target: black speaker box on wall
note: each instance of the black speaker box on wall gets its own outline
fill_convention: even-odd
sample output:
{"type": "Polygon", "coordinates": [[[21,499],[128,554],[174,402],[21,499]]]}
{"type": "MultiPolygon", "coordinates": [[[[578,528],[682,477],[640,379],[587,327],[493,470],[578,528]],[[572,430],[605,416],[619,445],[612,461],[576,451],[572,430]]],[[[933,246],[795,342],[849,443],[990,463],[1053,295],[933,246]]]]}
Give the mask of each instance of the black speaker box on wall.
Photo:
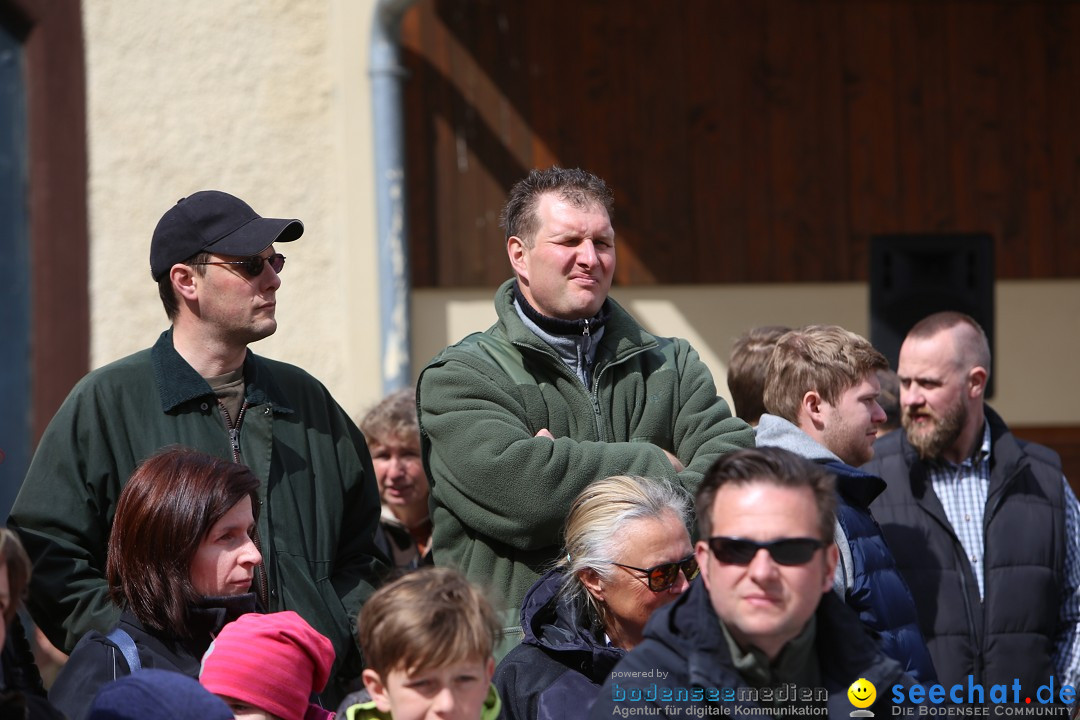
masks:
{"type": "MultiPolygon", "coordinates": [[[[900,346],[909,329],[922,318],[939,311],[959,311],[972,316],[986,331],[993,358],[995,345],[994,308],[994,242],[990,234],[904,234],[871,237],[870,281],[871,343],[887,357],[892,368],[896,370],[900,346]]],[[[993,396],[994,375],[992,370],[986,396],[993,396]]]]}

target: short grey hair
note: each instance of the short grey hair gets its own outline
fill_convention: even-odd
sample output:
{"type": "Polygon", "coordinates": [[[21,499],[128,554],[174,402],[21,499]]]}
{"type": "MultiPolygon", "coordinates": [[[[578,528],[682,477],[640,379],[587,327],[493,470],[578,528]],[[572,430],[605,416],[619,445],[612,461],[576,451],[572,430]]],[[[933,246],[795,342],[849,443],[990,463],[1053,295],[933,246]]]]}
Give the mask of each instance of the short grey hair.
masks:
{"type": "Polygon", "coordinates": [[[666,519],[674,515],[685,529],[691,521],[692,500],[686,491],[666,480],[633,476],[613,476],[590,484],[575,499],[568,515],[565,533],[566,555],[556,563],[565,573],[561,591],[575,606],[586,610],[594,620],[603,620],[603,611],[578,576],[584,571],[591,570],[603,579],[610,580],[614,573],[612,564],[622,547],[625,533],[621,532],[628,522],[641,519],[666,519]]]}

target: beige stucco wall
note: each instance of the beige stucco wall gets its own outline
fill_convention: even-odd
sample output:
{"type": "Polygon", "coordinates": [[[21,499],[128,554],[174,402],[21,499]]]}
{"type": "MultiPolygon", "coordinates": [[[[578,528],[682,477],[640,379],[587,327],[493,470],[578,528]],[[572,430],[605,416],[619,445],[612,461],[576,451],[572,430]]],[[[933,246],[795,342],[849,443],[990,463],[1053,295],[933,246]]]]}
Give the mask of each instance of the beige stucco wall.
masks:
{"type": "MultiPolygon", "coordinates": [[[[827,285],[765,285],[615,289],[611,295],[631,311],[651,332],[688,338],[715,375],[720,393],[727,399],[726,363],[732,340],[749,327],[771,324],[797,326],[812,323],[837,323],[869,338],[869,291],[865,284],[831,284],[827,285]]],[[[998,282],[996,292],[997,349],[994,369],[998,385],[992,404],[1014,425],[1080,425],[1080,384],[1076,380],[1080,349],[1080,281],[1041,281],[1037,282],[998,282]]],[[[414,366],[418,371],[445,343],[454,342],[470,332],[487,328],[495,319],[491,301],[494,288],[462,292],[421,290],[414,294],[414,366]]]]}
{"type": "Polygon", "coordinates": [[[91,361],[95,367],[151,344],[167,323],[148,270],[149,241],[157,220],[177,199],[199,189],[223,189],[248,201],[261,215],[302,218],[307,229],[300,241],[279,248],[288,258],[279,295],[279,332],[254,346],[257,352],[302,366],[324,381],[346,408],[355,409],[377,397],[379,393],[370,89],[367,71],[367,42],[374,0],[192,0],[160,3],[141,0],[92,0],[83,4],[87,67],[91,278],[91,361]]]}

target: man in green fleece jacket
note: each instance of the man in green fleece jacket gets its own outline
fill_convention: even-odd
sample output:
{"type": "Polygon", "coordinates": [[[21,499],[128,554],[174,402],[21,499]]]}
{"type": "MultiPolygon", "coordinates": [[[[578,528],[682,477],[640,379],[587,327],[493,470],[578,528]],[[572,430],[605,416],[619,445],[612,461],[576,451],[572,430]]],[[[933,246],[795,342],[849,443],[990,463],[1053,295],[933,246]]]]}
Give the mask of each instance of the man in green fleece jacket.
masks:
{"type": "Polygon", "coordinates": [[[77,384],[46,429],[13,509],[9,524],[18,531],[34,563],[28,606],[33,618],[54,644],[68,653],[88,630],[110,631],[120,613],[109,601],[105,576],[106,548],[117,500],[135,466],[163,446],[177,443],[246,464],[261,480],[261,510],[255,539],[264,557],[252,587],[265,611],[294,610],[334,643],[337,660],[324,700],[336,704],[344,694],[344,685],[361,672],[354,625],[360,605],[369,596],[385,562],[373,542],[380,508],[370,456],[361,433],[320,383],[300,368],[255,356],[246,346],[275,332],[276,293],[285,259],[273,245],[296,240],[304,232],[301,221],[259,217],[244,201],[219,191],[202,191],[181,200],[160,219],[151,243],[150,266],[172,327],[150,348],[91,372],[77,384]]]}
{"type": "Polygon", "coordinates": [[[484,333],[473,334],[438,354],[421,374],[418,389],[423,461],[431,482],[434,563],[458,567],[470,578],[487,586],[514,626],[523,594],[560,552],[562,527],[571,502],[590,482],[621,473],[670,479],[692,492],[711,463],[724,453],[753,445],[753,429],[732,415],[718,394],[709,370],[685,340],[653,336],[608,296],[615,268],[615,236],[611,221],[613,195],[602,179],[584,171],[555,168],[532,172],[513,187],[503,215],[508,255],[516,277],[501,285],[494,300],[499,321],[484,333]]]}

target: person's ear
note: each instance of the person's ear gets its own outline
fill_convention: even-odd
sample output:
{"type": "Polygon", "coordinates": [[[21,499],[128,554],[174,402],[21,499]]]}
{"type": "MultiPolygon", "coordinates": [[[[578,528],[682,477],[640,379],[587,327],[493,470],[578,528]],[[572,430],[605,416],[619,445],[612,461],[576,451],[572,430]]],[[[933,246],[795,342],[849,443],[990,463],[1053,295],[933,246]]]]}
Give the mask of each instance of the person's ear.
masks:
{"type": "Polygon", "coordinates": [[[819,393],[815,390],[809,390],[803,396],[799,406],[803,429],[807,429],[807,425],[819,431],[823,429],[825,422],[824,410],[825,402],[819,393]]]}
{"type": "Polygon", "coordinates": [[[831,591],[834,586],[834,580],[836,568],[839,560],[839,551],[835,542],[830,542],[823,551],[825,558],[825,570],[822,589],[823,593],[831,591]]]}
{"type": "Polygon", "coordinates": [[[709,575],[710,569],[709,562],[712,555],[711,550],[704,540],[698,540],[695,545],[695,556],[703,582],[708,589],[709,585],[709,575]]]}
{"type": "Polygon", "coordinates": [[[386,687],[378,673],[369,668],[362,671],[362,679],[365,687],[371,696],[379,711],[386,713],[391,713],[391,708],[389,696],[386,691],[386,687]]]}
{"type": "Polygon", "coordinates": [[[528,268],[527,247],[523,239],[517,236],[512,236],[507,239],[507,250],[509,259],[514,272],[523,279],[528,280],[528,268]]]}
{"type": "Polygon", "coordinates": [[[192,267],[181,263],[177,263],[172,266],[169,272],[169,275],[174,292],[179,300],[195,301],[198,297],[198,292],[196,280],[196,273],[192,267]]]}
{"type": "Polygon", "coordinates": [[[495,669],[495,662],[494,657],[489,657],[486,664],[485,673],[485,685],[489,685],[493,677],[495,669]]]}
{"type": "Polygon", "coordinates": [[[578,572],[579,579],[593,598],[599,602],[604,602],[604,595],[603,580],[596,571],[590,568],[587,568],[578,572]]]}
{"type": "Polygon", "coordinates": [[[988,373],[986,369],[981,366],[975,366],[968,372],[968,380],[969,394],[973,399],[977,398],[981,398],[985,395],[986,387],[988,380],[988,373]]]}

